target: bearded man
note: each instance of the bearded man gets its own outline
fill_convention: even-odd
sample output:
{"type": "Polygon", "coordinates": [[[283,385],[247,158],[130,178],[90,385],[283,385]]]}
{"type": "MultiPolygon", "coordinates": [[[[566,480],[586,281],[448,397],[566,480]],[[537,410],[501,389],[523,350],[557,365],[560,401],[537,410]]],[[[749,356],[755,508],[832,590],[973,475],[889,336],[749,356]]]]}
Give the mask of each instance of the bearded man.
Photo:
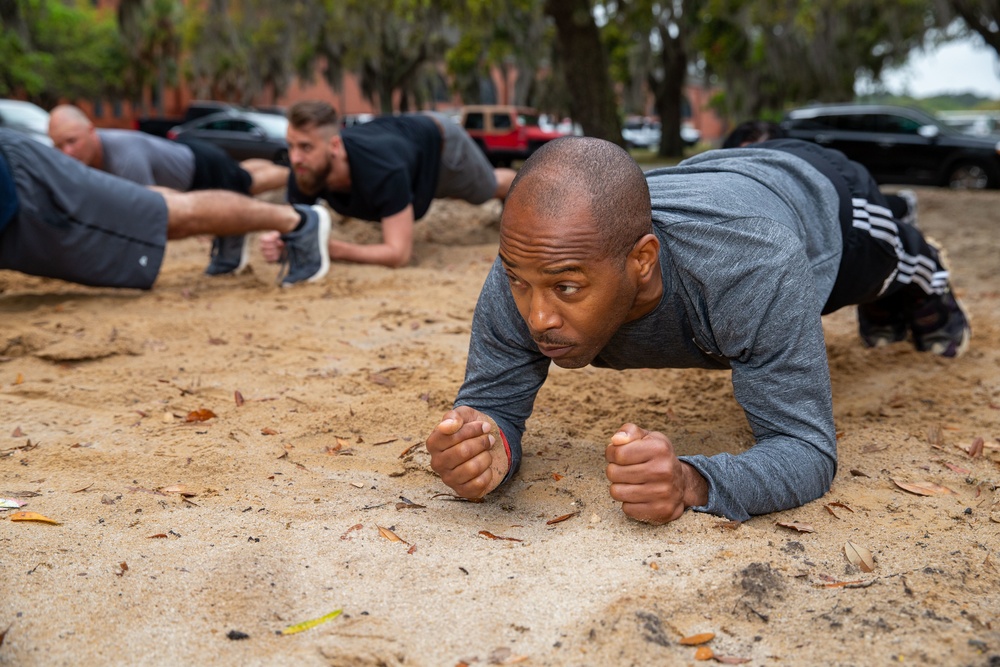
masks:
{"type": "MultiPolygon", "coordinates": [[[[439,113],[414,113],[379,117],[370,122],[341,129],[336,111],[324,101],[307,101],[294,104],[289,111],[288,145],[291,168],[288,184],[288,199],[293,204],[314,204],[322,198],[340,215],[381,223],[383,239],[379,244],[361,245],[333,239],[329,241],[330,259],[398,267],[408,264],[412,251],[414,222],[424,216],[434,198],[455,198],[479,205],[495,197],[503,200],[516,173],[510,169],[494,169],[480,149],[459,125],[439,113]]],[[[266,234],[261,236],[261,250],[268,261],[277,261],[284,246],[278,234],[266,234]]]]}

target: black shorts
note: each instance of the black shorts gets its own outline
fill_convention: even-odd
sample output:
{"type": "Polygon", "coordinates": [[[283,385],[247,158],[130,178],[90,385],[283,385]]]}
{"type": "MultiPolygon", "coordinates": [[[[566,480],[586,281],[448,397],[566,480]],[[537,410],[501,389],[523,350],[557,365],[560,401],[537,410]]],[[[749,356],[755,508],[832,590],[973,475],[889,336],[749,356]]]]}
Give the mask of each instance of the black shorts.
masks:
{"type": "Polygon", "coordinates": [[[195,172],[189,191],[219,189],[232,191],[247,195],[251,195],[252,177],[240,164],[221,149],[213,144],[193,138],[186,138],[181,134],[175,141],[189,147],[194,155],[195,172]]]}
{"type": "Polygon", "coordinates": [[[14,180],[19,206],[18,211],[0,235],[0,268],[94,286],[149,289],[155,280],[163,260],[167,238],[168,209],[161,195],[140,185],[85,166],[80,162],[14,131],[0,129],[0,145],[14,180]]]}
{"type": "Polygon", "coordinates": [[[843,242],[843,251],[836,281],[822,312],[827,314],[847,305],[870,302],[878,298],[897,271],[899,261],[896,237],[902,232],[893,217],[888,202],[867,170],[861,165],[848,159],[843,153],[808,142],[792,139],[777,139],[753,145],[790,153],[808,162],[832,182],[839,197],[839,213],[843,242]]]}

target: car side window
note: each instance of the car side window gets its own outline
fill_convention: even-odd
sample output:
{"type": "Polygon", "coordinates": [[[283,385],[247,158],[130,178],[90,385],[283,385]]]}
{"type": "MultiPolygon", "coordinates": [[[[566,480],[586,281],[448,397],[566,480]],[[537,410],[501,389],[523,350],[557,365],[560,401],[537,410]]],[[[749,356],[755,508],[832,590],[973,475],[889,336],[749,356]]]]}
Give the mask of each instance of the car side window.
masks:
{"type": "Polygon", "coordinates": [[[237,120],[233,120],[227,129],[231,131],[245,133],[250,133],[254,126],[250,123],[245,121],[237,120]]]}
{"type": "Polygon", "coordinates": [[[464,123],[464,128],[467,129],[480,130],[484,129],[484,114],[480,112],[472,112],[467,114],[464,123]]]}
{"type": "Polygon", "coordinates": [[[493,125],[494,129],[511,129],[513,125],[510,115],[506,114],[496,114],[493,118],[493,125]]]}
{"type": "Polygon", "coordinates": [[[921,125],[918,121],[903,116],[893,115],[882,115],[880,118],[881,131],[896,134],[901,134],[916,135],[921,125]]]}

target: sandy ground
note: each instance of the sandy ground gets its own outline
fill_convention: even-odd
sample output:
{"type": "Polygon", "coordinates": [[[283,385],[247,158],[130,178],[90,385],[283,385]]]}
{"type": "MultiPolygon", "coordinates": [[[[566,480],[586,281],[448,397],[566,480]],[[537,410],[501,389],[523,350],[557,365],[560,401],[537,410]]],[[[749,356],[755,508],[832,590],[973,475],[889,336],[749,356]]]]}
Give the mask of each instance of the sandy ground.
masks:
{"type": "MultiPolygon", "coordinates": [[[[650,527],[627,519],[607,493],[602,450],[623,420],[667,432],[682,454],[741,450],[751,445],[750,433],[725,372],[553,370],[529,423],[523,468],[512,485],[481,503],[457,502],[431,471],[423,440],[452,400],[462,378],[473,304],[495,252],[497,208],[439,203],[419,226],[415,263],[402,270],[340,265],[323,283],[283,290],[275,286],[276,270],[255,254],[250,275],[212,279],[202,276],[208,246],[202,238],[172,244],[157,287],[149,293],[93,289],[0,272],[0,498],[17,498],[60,525],[11,521],[14,510],[0,511],[0,636],[0,665],[613,665],[696,664],[696,648],[678,640],[699,633],[715,633],[708,646],[718,659],[757,665],[1000,665],[1000,450],[1000,193],[968,194],[921,189],[921,225],[950,249],[957,288],[973,317],[973,350],[959,361],[930,358],[903,344],[869,352],[857,342],[853,312],[839,312],[826,320],[841,462],[831,493],[804,507],[734,525],[718,517],[690,512],[668,527],[650,527]],[[848,540],[873,554],[874,571],[859,570],[844,554],[848,540]],[[924,497],[902,490],[894,481],[938,483],[952,493],[924,497]],[[339,610],[343,615],[298,634],[278,635],[282,628],[339,610]],[[981,437],[985,455],[973,459],[964,451],[981,437]],[[206,421],[186,421],[199,409],[217,415],[206,421]],[[777,522],[805,524],[814,532],[798,532],[777,522]]],[[[347,223],[337,233],[357,240],[373,233],[361,223],[347,223]]]]}

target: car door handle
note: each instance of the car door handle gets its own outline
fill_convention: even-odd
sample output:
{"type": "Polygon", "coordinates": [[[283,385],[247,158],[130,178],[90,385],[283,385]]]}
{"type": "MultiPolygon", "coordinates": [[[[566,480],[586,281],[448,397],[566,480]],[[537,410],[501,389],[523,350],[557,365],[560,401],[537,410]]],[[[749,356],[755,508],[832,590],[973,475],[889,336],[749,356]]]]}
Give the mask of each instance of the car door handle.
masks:
{"type": "Polygon", "coordinates": [[[877,145],[882,148],[891,148],[897,145],[895,141],[883,139],[877,142],[877,145]]]}
{"type": "Polygon", "coordinates": [[[833,139],[830,135],[822,134],[816,134],[814,141],[820,144],[825,144],[832,143],[833,139]]]}

